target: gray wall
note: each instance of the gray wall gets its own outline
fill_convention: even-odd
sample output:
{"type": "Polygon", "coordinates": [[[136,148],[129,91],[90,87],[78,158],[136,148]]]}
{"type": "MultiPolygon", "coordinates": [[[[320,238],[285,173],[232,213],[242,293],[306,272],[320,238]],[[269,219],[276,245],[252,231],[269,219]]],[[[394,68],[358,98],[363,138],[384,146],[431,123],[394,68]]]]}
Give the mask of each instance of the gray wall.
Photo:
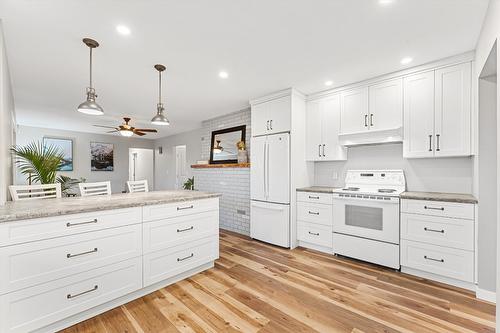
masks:
{"type": "Polygon", "coordinates": [[[414,191],[428,191],[470,193],[472,192],[473,171],[472,158],[468,157],[431,159],[403,159],[402,154],[402,144],[389,144],[385,145],[353,147],[348,149],[348,160],[340,162],[315,162],[315,185],[336,186],[344,186],[344,180],[346,171],[350,169],[403,169],[405,173],[407,184],[407,189],[414,191]],[[333,173],[337,173],[338,179],[334,180],[333,173]]]}
{"type": "Polygon", "coordinates": [[[191,177],[193,173],[190,165],[195,164],[201,157],[201,144],[202,130],[200,129],[195,130],[174,135],[155,140],[155,189],[160,190],[174,189],[176,180],[176,164],[175,147],[179,145],[186,145],[187,176],[191,177]],[[158,147],[162,147],[163,153],[159,154],[158,147]]]}
{"type": "MultiPolygon", "coordinates": [[[[117,193],[121,192],[125,189],[128,178],[128,167],[129,163],[128,154],[129,148],[148,148],[152,149],[154,146],[154,141],[149,139],[128,138],[112,135],[97,134],[42,128],[19,126],[17,133],[17,145],[24,145],[35,140],[42,140],[44,136],[67,138],[73,138],[73,171],[61,172],[61,174],[76,178],[83,177],[89,182],[105,181],[110,180],[112,187],[112,192],[117,193]],[[91,171],[90,152],[90,141],[110,143],[114,144],[114,171],[110,172],[104,171],[91,171]]],[[[26,181],[23,175],[17,173],[15,183],[25,185],[26,181]]]]}

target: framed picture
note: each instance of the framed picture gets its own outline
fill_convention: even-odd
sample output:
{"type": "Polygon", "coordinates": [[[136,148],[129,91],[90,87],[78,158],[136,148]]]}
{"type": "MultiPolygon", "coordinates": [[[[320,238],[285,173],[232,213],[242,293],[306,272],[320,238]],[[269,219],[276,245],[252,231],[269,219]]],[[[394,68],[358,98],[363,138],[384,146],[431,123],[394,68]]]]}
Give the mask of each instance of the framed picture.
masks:
{"type": "Polygon", "coordinates": [[[212,132],[211,142],[210,159],[210,164],[238,163],[238,150],[237,143],[240,141],[245,141],[246,125],[239,126],[215,131],[212,132]]]}
{"type": "Polygon", "coordinates": [[[63,161],[61,165],[58,170],[61,171],[73,171],[73,139],[62,138],[44,137],[43,142],[44,147],[50,146],[54,146],[58,148],[63,154],[63,161]]]}
{"type": "Polygon", "coordinates": [[[91,171],[114,171],[114,159],[113,154],[114,148],[113,144],[96,142],[90,142],[91,160],[91,171]]]}

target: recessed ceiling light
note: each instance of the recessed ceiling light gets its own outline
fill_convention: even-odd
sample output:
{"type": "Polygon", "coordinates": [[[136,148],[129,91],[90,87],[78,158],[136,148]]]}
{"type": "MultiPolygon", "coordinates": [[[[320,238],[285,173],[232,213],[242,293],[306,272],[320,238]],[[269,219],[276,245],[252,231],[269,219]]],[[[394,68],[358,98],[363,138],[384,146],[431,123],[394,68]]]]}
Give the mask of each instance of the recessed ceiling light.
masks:
{"type": "Polygon", "coordinates": [[[413,60],[413,58],[409,57],[405,57],[401,60],[401,64],[403,64],[403,65],[411,63],[413,60]]]}
{"type": "Polygon", "coordinates": [[[223,71],[219,72],[219,77],[224,79],[228,78],[229,75],[228,74],[226,71],[223,71]]]}
{"type": "Polygon", "coordinates": [[[129,35],[131,33],[130,29],[126,26],[122,25],[118,25],[116,28],[117,32],[123,35],[129,35]]]}
{"type": "Polygon", "coordinates": [[[331,86],[333,83],[333,81],[329,80],[327,82],[326,80],[324,84],[326,85],[324,86],[331,86]]]}
{"type": "Polygon", "coordinates": [[[393,0],[379,0],[379,2],[378,0],[379,4],[384,6],[387,5],[391,4],[395,1],[393,0]]]}

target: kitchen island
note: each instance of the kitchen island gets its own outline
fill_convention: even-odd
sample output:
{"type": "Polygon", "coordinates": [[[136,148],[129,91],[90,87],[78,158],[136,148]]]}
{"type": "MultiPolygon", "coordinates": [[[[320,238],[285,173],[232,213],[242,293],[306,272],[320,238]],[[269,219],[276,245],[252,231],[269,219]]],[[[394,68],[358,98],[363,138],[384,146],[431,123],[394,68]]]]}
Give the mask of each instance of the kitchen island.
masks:
{"type": "Polygon", "coordinates": [[[54,332],[113,308],[212,267],[219,254],[218,230],[219,226],[219,194],[193,191],[155,191],[157,192],[116,194],[108,196],[68,198],[12,202],[0,207],[0,304],[0,332],[54,332]]]}

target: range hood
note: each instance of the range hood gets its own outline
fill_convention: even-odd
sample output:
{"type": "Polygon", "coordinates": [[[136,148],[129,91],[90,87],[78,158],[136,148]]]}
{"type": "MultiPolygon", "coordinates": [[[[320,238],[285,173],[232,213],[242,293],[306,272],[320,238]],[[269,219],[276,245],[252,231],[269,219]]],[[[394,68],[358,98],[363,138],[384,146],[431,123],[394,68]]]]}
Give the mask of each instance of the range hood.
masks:
{"type": "Polygon", "coordinates": [[[373,145],[395,143],[401,143],[403,140],[403,127],[397,127],[399,128],[376,130],[368,130],[361,132],[345,134],[339,134],[339,144],[343,146],[348,147],[364,145],[373,145]]]}

